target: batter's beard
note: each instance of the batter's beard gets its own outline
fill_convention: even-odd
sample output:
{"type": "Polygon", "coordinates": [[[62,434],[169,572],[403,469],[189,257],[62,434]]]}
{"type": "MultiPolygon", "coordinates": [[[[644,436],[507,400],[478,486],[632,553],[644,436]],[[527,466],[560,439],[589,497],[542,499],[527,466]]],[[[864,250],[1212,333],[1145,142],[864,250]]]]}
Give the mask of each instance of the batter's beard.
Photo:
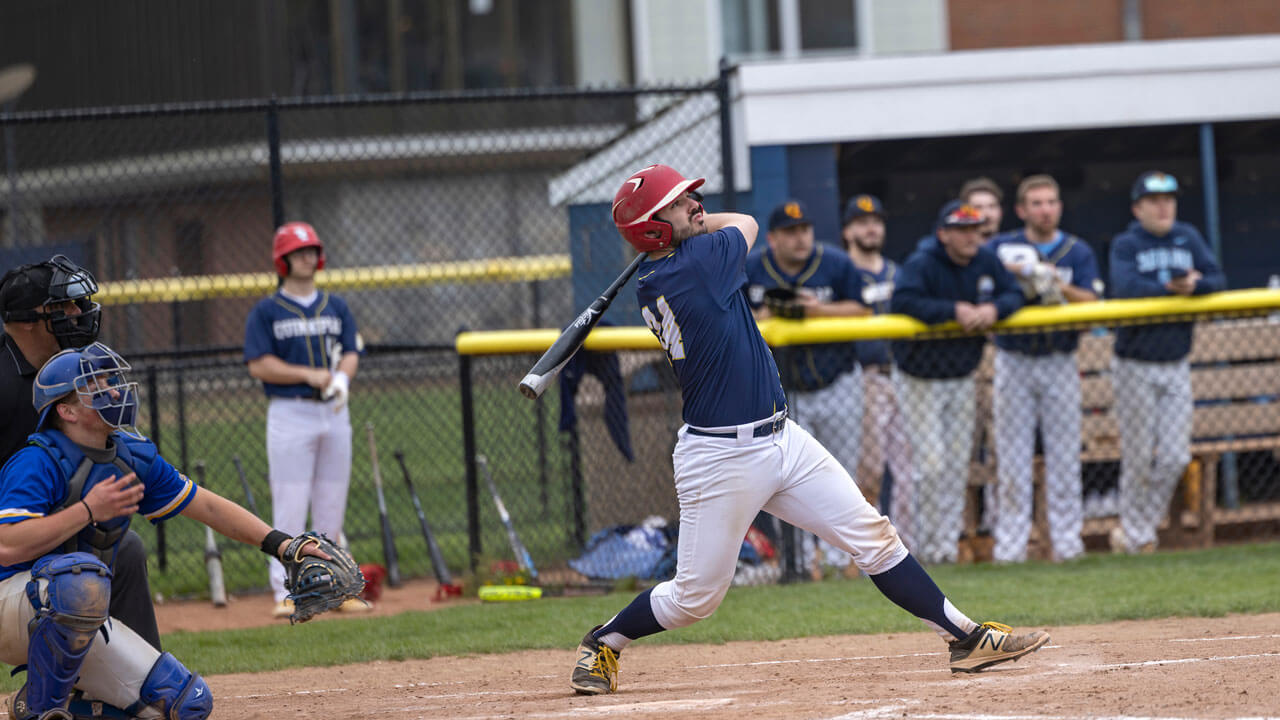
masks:
{"type": "Polygon", "coordinates": [[[876,245],[868,245],[859,239],[855,238],[852,243],[862,252],[867,253],[879,252],[883,249],[884,241],[882,237],[876,245]]]}

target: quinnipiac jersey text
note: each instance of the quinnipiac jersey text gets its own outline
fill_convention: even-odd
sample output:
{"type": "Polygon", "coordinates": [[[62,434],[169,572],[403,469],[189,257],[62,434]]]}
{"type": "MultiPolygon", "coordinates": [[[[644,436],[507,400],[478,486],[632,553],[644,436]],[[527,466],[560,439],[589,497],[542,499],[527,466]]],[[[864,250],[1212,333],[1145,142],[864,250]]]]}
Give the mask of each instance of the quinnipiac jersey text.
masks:
{"type": "Polygon", "coordinates": [[[684,422],[696,427],[721,427],[739,425],[768,418],[785,407],[785,399],[774,359],[760,334],[742,289],[746,282],[744,267],[747,250],[746,240],[738,229],[730,226],[713,233],[690,237],[664,258],[643,262],[638,269],[637,298],[644,320],[660,341],[681,385],[684,422]]]}
{"type": "MultiPolygon", "coordinates": [[[[249,315],[246,325],[243,359],[246,363],[264,355],[274,355],[287,363],[315,368],[331,368],[330,351],[336,343],[341,343],[343,353],[357,351],[357,325],[344,300],[321,290],[311,305],[303,306],[279,292],[258,302],[249,315]]],[[[316,390],[304,383],[282,385],[263,382],[267,396],[312,398],[316,390]]]]}

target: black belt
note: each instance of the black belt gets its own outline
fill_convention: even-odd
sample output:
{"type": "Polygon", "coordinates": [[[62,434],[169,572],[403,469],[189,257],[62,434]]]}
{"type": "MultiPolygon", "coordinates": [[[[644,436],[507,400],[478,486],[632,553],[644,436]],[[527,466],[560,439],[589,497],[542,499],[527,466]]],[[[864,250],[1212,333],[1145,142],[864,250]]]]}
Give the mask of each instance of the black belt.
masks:
{"type": "MultiPolygon", "coordinates": [[[[757,438],[767,437],[780,431],[785,425],[787,417],[787,412],[785,409],[778,418],[769,422],[762,423],[754,428],[752,437],[757,438]]],[[[700,436],[722,438],[737,438],[737,432],[709,432],[690,427],[687,433],[700,436]]]]}

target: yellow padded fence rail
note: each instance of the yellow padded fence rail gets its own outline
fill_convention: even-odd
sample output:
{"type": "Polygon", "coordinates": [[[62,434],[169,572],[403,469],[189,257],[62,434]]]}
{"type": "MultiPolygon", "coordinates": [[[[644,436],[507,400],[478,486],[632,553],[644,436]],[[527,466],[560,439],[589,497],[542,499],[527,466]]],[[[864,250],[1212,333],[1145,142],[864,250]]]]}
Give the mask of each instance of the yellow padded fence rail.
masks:
{"type": "MultiPolygon", "coordinates": [[[[1102,325],[1132,322],[1151,317],[1186,316],[1256,315],[1280,308],[1280,290],[1251,289],[1224,292],[1190,298],[1174,297],[1100,301],[1051,307],[1026,307],[995,325],[995,330],[1018,330],[1068,325],[1102,325]]],[[[960,331],[955,322],[929,326],[904,315],[880,315],[860,318],[820,318],[800,321],[773,319],[760,322],[759,326],[766,342],[774,346],[912,337],[926,331],[960,331]]],[[[456,339],[457,352],[466,355],[493,355],[544,352],[562,332],[553,328],[531,330],[479,331],[460,333],[456,339]]],[[[593,330],[584,343],[584,349],[599,351],[634,350],[658,350],[660,345],[647,327],[605,327],[593,330]]]]}
{"type": "MultiPolygon", "coordinates": [[[[317,276],[317,286],[334,291],[353,291],[447,284],[521,282],[565,277],[571,273],[571,256],[563,254],[493,258],[424,264],[341,268],[321,271],[317,276]]],[[[95,298],[104,305],[115,305],[262,296],[275,292],[278,277],[272,272],[264,272],[103,282],[95,298]]]]}

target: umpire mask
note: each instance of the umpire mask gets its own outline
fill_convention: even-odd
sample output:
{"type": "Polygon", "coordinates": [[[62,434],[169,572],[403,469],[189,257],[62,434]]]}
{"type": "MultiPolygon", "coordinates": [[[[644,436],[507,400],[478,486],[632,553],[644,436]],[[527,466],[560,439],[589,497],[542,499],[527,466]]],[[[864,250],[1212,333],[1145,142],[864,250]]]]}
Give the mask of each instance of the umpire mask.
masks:
{"type": "Polygon", "coordinates": [[[0,300],[3,304],[3,318],[5,322],[44,322],[46,328],[62,349],[83,347],[96,341],[100,330],[101,306],[90,298],[99,288],[92,274],[63,255],[55,255],[48,261],[20,267],[9,272],[1,284],[0,300]],[[63,308],[46,312],[46,306],[65,303],[72,302],[79,310],[79,314],[68,314],[63,308]]]}

